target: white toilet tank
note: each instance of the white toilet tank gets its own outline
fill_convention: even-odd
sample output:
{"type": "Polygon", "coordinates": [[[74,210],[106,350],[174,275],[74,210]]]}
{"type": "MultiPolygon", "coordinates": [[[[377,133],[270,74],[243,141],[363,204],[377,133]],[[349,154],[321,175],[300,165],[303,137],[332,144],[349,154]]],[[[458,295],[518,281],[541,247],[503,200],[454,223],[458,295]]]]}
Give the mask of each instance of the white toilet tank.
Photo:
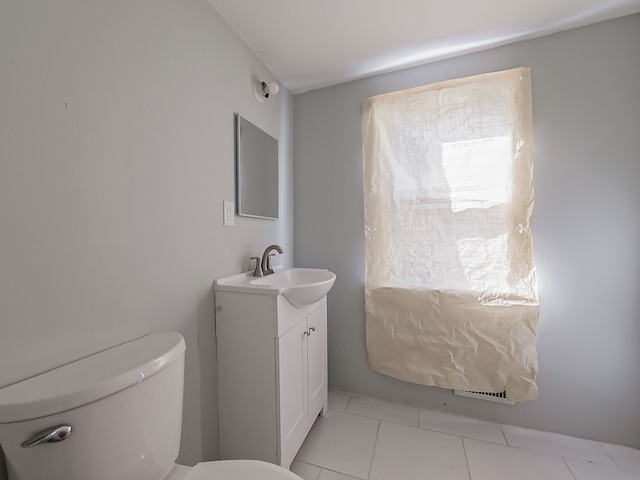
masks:
{"type": "Polygon", "coordinates": [[[153,333],[0,389],[0,445],[4,453],[10,480],[159,480],[173,465],[178,453],[181,433],[185,342],[179,333],[153,333]],[[50,443],[45,440],[32,446],[26,446],[59,426],[50,443]]]}

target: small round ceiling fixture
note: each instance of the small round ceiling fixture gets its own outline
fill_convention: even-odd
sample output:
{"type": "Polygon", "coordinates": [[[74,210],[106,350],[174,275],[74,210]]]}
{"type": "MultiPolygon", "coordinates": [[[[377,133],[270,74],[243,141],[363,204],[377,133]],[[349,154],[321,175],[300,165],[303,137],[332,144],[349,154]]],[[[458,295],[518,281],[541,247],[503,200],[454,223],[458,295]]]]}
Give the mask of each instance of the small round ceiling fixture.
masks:
{"type": "Polygon", "coordinates": [[[255,82],[254,85],[254,94],[258,102],[262,103],[271,96],[275,96],[279,91],[279,86],[276,82],[272,82],[268,84],[265,82],[255,82]]]}

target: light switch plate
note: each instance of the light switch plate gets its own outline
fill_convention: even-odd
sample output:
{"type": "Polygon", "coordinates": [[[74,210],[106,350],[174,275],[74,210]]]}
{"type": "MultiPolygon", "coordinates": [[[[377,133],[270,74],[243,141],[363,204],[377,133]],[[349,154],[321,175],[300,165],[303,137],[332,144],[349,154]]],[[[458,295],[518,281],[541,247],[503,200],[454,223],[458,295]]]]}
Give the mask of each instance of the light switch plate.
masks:
{"type": "Polygon", "coordinates": [[[230,201],[223,201],[223,226],[234,226],[235,214],[235,207],[234,202],[230,201]]]}

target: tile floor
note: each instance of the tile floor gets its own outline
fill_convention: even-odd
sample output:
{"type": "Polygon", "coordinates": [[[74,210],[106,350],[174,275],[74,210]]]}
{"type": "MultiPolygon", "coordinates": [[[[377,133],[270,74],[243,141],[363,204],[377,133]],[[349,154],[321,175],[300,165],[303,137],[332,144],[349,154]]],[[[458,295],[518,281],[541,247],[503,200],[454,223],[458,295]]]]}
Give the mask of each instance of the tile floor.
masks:
{"type": "Polygon", "coordinates": [[[330,392],[327,416],[318,418],[290,469],[305,480],[491,480],[640,480],[640,450],[555,434],[488,422],[352,395],[330,392]]]}

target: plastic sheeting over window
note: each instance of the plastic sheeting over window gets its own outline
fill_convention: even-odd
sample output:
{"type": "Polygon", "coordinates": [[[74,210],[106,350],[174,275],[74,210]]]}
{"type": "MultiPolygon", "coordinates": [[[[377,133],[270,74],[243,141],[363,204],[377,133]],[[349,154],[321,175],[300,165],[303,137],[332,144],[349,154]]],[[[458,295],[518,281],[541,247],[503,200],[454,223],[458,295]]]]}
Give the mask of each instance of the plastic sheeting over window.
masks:
{"type": "Polygon", "coordinates": [[[532,111],[530,69],[517,69],[454,80],[373,97],[363,102],[363,126],[366,256],[365,294],[367,345],[371,369],[409,382],[455,389],[494,392],[506,391],[508,400],[521,401],[538,397],[535,379],[537,372],[536,331],[538,315],[538,300],[529,221],[533,207],[532,111]]]}

